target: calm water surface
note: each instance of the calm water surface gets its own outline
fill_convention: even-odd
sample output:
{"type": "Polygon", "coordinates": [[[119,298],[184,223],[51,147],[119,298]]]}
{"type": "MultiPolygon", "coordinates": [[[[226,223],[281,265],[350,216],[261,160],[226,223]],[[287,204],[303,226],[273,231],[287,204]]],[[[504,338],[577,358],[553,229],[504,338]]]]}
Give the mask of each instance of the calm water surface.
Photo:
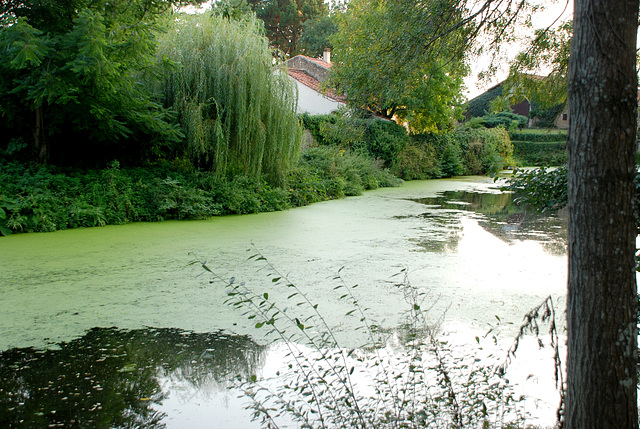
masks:
{"type": "MultiPolygon", "coordinates": [[[[251,416],[233,388],[236,376],[274,377],[283,363],[281,346],[270,345],[259,329],[236,310],[225,304],[225,288],[191,261],[202,259],[223,279],[235,278],[261,294],[266,292],[276,301],[285,302],[289,291],[279,289],[270,281],[269,270],[247,257],[258,252],[317,304],[343,347],[357,347],[361,341],[355,329],[359,321],[343,316],[351,308],[334,293],[338,270],[347,285],[358,284],[357,297],[372,322],[391,332],[401,326],[407,305],[400,290],[393,286],[394,274],[407,267],[411,283],[427,295],[434,324],[444,317],[443,331],[452,341],[464,344],[499,323],[500,336],[508,343],[527,311],[551,294],[558,308],[563,310],[566,281],[566,221],[561,217],[541,217],[513,206],[509,195],[498,192],[490,179],[476,178],[410,182],[400,188],[372,191],[365,195],[282,212],[217,218],[204,221],[145,223],[38,234],[17,235],[0,238],[0,376],[0,427],[17,427],[249,427],[251,416]]],[[[539,379],[529,379],[528,395],[538,395],[548,422],[556,398],[547,398],[552,373],[549,365],[539,379]]],[[[525,357],[520,365],[530,370],[532,364],[525,357]]],[[[539,363],[539,357],[534,350],[528,357],[539,363]]]]}

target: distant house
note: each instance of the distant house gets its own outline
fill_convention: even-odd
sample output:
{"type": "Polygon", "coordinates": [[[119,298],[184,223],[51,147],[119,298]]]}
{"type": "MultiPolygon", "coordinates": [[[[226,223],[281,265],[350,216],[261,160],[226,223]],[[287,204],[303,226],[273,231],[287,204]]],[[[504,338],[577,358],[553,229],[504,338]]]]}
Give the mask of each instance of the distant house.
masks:
{"type": "Polygon", "coordinates": [[[556,118],[554,122],[555,127],[559,129],[568,129],[569,127],[569,114],[568,105],[565,105],[565,106],[560,113],[556,118]]]}
{"type": "MultiPolygon", "coordinates": [[[[484,116],[490,109],[490,104],[492,100],[502,95],[504,80],[488,89],[483,93],[469,101],[466,109],[465,116],[471,117],[484,116]]],[[[561,129],[568,129],[569,125],[569,117],[568,106],[565,106],[558,114],[554,121],[554,127],[561,129]]],[[[524,100],[511,106],[511,112],[528,117],[531,111],[531,106],[529,100],[524,100]]],[[[537,122],[536,118],[530,118],[528,127],[535,127],[537,122]]]]}
{"type": "Polygon", "coordinates": [[[328,78],[330,69],[332,65],[329,51],[325,51],[322,59],[312,58],[302,55],[295,56],[285,62],[287,69],[288,76],[295,81],[298,88],[298,113],[321,114],[328,114],[346,105],[346,100],[330,91],[323,94],[320,89],[320,85],[328,78]]]}

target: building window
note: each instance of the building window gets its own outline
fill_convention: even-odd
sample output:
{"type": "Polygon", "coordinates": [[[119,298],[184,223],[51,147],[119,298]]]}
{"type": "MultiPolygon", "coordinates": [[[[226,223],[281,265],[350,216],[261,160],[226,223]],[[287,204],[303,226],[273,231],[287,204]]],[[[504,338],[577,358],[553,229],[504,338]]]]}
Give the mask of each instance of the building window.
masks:
{"type": "Polygon", "coordinates": [[[568,119],[568,115],[567,113],[563,113],[562,118],[563,121],[566,121],[568,119]]]}

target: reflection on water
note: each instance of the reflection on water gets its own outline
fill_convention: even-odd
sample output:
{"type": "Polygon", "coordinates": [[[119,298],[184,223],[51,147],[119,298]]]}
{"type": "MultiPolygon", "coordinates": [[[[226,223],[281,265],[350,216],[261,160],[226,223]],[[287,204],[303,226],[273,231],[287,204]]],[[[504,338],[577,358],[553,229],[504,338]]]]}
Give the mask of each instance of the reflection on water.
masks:
{"type": "Polygon", "coordinates": [[[0,397],[0,427],[84,427],[251,428],[251,413],[243,409],[247,399],[238,400],[232,381],[236,375],[279,378],[278,369],[286,371],[286,353],[269,345],[269,351],[244,336],[190,333],[225,329],[262,338],[255,325],[224,304],[225,294],[192,266],[182,269],[195,249],[216,264],[216,268],[278,298],[278,290],[253,263],[244,264],[248,243],[255,242],[278,268],[286,268],[320,308],[345,347],[353,348],[363,343],[356,318],[345,318],[346,310],[327,277],[343,266],[347,284],[359,284],[358,300],[395,346],[407,340],[401,315],[406,306],[402,294],[383,280],[397,273],[396,263],[412,268],[411,282],[427,292],[437,321],[442,314],[462,328],[450,327],[451,332],[462,332],[462,350],[498,316],[508,325],[519,322],[523,314],[549,294],[562,297],[566,286],[565,227],[561,218],[538,216],[513,206],[510,194],[491,193],[492,182],[425,181],[398,188],[379,190],[359,197],[283,212],[189,222],[171,222],[64,231],[48,234],[28,234],[0,239],[0,251],[6,263],[0,269],[0,333],[0,397]],[[93,329],[78,339],[93,326],[115,326],[132,330],[93,329]],[[472,189],[480,192],[439,192],[454,189],[472,189]],[[149,325],[186,329],[142,329],[149,325]],[[468,326],[481,326],[480,332],[470,335],[468,326]],[[56,350],[41,350],[48,345],[63,342],[56,350]]]}
{"type": "Polygon", "coordinates": [[[255,374],[263,364],[265,349],[245,336],[236,336],[213,333],[198,334],[174,329],[149,329],[126,331],[110,328],[94,328],[81,338],[62,344],[55,350],[16,349],[0,352],[0,427],[7,428],[17,427],[28,428],[63,427],[93,428],[131,427],[164,428],[166,415],[160,404],[170,396],[184,401],[189,398],[180,398],[181,391],[175,386],[191,386],[182,391],[225,390],[235,376],[255,374]]]}
{"type": "Polygon", "coordinates": [[[459,243],[465,233],[461,222],[463,218],[474,219],[483,229],[507,243],[514,243],[528,240],[539,242],[546,253],[556,256],[566,255],[566,219],[561,216],[535,213],[514,204],[510,193],[487,193],[463,191],[445,191],[435,197],[414,199],[410,200],[427,206],[427,210],[418,216],[426,221],[419,238],[411,239],[422,249],[429,252],[457,252],[459,243]]]}

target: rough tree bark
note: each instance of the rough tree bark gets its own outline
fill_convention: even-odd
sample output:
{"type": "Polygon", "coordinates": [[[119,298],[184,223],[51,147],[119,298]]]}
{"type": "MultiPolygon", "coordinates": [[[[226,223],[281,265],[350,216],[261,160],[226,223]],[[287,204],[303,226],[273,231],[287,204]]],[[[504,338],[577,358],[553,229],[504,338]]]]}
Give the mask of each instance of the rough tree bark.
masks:
{"type": "Polygon", "coordinates": [[[569,231],[568,336],[567,384],[565,410],[565,425],[571,429],[638,428],[637,395],[637,311],[635,260],[636,215],[635,210],[635,163],[637,98],[636,45],[639,0],[574,0],[573,36],[570,57],[569,76],[570,136],[568,141],[569,161],[569,231]]]}

